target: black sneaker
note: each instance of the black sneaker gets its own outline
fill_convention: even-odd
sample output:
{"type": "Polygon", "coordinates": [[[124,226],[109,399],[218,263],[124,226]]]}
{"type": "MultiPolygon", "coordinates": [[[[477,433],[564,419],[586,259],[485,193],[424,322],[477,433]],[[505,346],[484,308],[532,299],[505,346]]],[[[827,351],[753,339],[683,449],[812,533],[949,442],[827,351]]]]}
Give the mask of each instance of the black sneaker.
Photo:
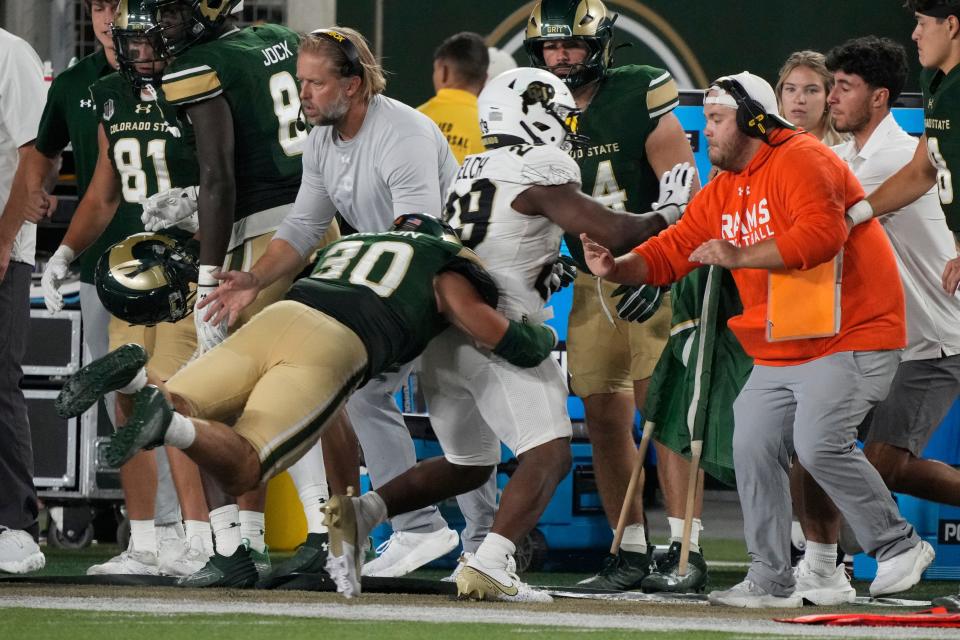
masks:
{"type": "Polygon", "coordinates": [[[215,553],[203,568],[191,575],[183,577],[177,580],[176,585],[181,587],[194,588],[220,587],[241,588],[252,588],[258,580],[258,573],[249,549],[242,543],[230,557],[215,553]]]}
{"type": "Polygon", "coordinates": [[[131,343],[122,346],[85,366],[68,378],[53,404],[58,415],[66,418],[78,416],[94,404],[106,393],[122,388],[132,381],[141,368],[145,366],[148,356],[145,350],[139,345],[131,343]]]}
{"type": "Polygon", "coordinates": [[[268,588],[279,583],[296,574],[315,574],[326,575],[324,568],[326,562],[328,549],[328,533],[308,533],[306,540],[303,544],[299,546],[294,555],[280,564],[258,583],[258,587],[268,588]]]}
{"type": "Polygon", "coordinates": [[[932,605],[944,607],[948,613],[960,613],[960,595],[950,595],[932,599],[932,605]]]}
{"type": "Polygon", "coordinates": [[[707,582],[708,570],[702,553],[691,550],[689,554],[686,574],[681,577],[677,573],[681,548],[681,542],[672,542],[665,555],[657,561],[655,570],[642,581],[642,590],[646,593],[664,592],[669,593],[703,593],[707,582]]]}
{"type": "Polygon", "coordinates": [[[163,444],[164,436],[175,412],[157,387],[148,385],[134,395],[134,406],[127,424],[114,432],[106,449],[106,462],[115,468],[119,468],[141,449],[150,449],[163,444]]]}
{"type": "Polygon", "coordinates": [[[651,570],[652,558],[652,547],[648,546],[647,553],[631,552],[621,549],[616,556],[612,555],[607,556],[598,574],[577,583],[579,586],[587,588],[620,591],[639,589],[644,578],[648,576],[651,570]]]}

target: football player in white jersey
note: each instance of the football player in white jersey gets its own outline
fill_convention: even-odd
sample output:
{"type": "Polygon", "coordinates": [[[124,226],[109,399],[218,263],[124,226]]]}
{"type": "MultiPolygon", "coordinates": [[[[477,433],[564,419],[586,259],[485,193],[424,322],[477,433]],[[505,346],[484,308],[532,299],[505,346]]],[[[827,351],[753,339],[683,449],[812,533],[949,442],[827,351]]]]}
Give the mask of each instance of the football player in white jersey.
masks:
{"type": "MultiPolygon", "coordinates": [[[[625,252],[678,219],[694,173],[690,166],[677,166],[666,183],[676,194],[675,205],[642,215],[615,212],[580,192],[580,170],[565,150],[582,140],[576,133],[579,114],[569,89],[551,73],[531,68],[520,68],[503,73],[485,86],[478,102],[486,152],[465,158],[448,198],[447,218],[459,231],[464,245],[477,251],[501,291],[497,310],[517,322],[541,323],[549,315],[544,306],[551,289],[549,281],[564,233],[597,233],[625,252]]],[[[519,464],[503,493],[490,533],[457,574],[458,593],[461,597],[515,601],[550,601],[550,597],[525,585],[516,577],[512,558],[517,544],[535,525],[571,464],[569,441],[572,431],[566,409],[567,383],[558,363],[551,358],[529,369],[513,366],[497,354],[484,354],[468,339],[461,339],[449,329],[434,340],[423,355],[421,379],[433,426],[445,455],[445,461],[431,459],[363,497],[337,502],[355,513],[355,517],[333,519],[355,524],[357,538],[401,507],[407,510],[419,489],[430,486],[430,465],[447,464],[483,483],[499,461],[501,440],[518,456],[519,464]]]]}

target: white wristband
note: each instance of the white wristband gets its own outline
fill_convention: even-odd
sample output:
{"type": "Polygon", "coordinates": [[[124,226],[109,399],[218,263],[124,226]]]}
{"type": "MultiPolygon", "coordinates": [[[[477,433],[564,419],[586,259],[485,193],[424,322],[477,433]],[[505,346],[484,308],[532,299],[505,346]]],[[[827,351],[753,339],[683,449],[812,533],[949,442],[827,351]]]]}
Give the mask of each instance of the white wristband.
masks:
{"type": "Polygon", "coordinates": [[[62,258],[66,263],[70,263],[75,259],[76,255],[74,250],[66,245],[62,244],[58,246],[58,247],[52,257],[53,258],[62,258]]]}
{"type": "Polygon", "coordinates": [[[656,213],[660,214],[666,221],[668,226],[675,224],[681,216],[685,207],[682,207],[675,204],[670,204],[656,210],[656,213]]]}
{"type": "Polygon", "coordinates": [[[848,217],[853,221],[854,225],[857,225],[867,221],[874,217],[874,210],[870,203],[864,199],[855,204],[847,210],[846,215],[848,217]]]}
{"type": "Polygon", "coordinates": [[[219,271],[219,267],[210,265],[200,265],[198,272],[198,286],[213,287],[218,286],[219,282],[213,275],[213,273],[219,271]]]}

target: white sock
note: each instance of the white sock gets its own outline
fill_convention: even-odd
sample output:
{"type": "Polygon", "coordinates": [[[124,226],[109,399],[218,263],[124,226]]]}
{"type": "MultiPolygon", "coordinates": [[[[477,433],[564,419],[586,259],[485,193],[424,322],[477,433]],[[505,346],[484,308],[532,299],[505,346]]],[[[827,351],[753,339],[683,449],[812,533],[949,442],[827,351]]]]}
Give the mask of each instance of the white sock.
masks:
{"type": "Polygon", "coordinates": [[[241,543],[241,528],[238,505],[230,504],[216,509],[210,512],[210,524],[215,542],[217,555],[230,556],[237,550],[241,543]]]}
{"type": "Polygon", "coordinates": [[[516,549],[515,544],[508,539],[496,533],[490,532],[485,537],[483,541],[477,550],[475,556],[480,563],[487,567],[499,569],[506,569],[509,558],[514,555],[516,549]]]}
{"type": "Polygon", "coordinates": [[[183,524],[179,520],[169,523],[155,525],[158,540],[162,540],[168,538],[179,539],[183,539],[185,535],[183,524]]]}
{"type": "Polygon", "coordinates": [[[647,548],[645,530],[643,524],[634,524],[625,527],[620,547],[624,551],[636,553],[647,553],[647,548]]]}
{"type": "MultiPolygon", "coordinates": [[[[670,529],[670,542],[681,542],[683,534],[683,526],[684,520],[680,518],[668,517],[668,521],[670,529]]],[[[690,551],[700,552],[699,541],[700,534],[702,530],[702,521],[698,518],[694,518],[692,522],[690,540],[690,551]]]]}
{"type": "Polygon", "coordinates": [[[145,368],[141,367],[130,382],[117,390],[120,393],[128,395],[134,394],[147,385],[147,374],[145,368]]]}
{"type": "Polygon", "coordinates": [[[131,520],[130,523],[131,534],[129,548],[136,551],[149,552],[157,555],[156,529],[153,518],[149,520],[131,520]]]}
{"type": "Polygon", "coordinates": [[[323,483],[312,483],[298,488],[298,493],[304,510],[304,514],[306,518],[308,533],[326,533],[328,529],[323,523],[323,508],[329,496],[328,488],[325,482],[323,483]]]}
{"type": "Polygon", "coordinates": [[[185,536],[188,541],[192,541],[194,537],[199,537],[202,541],[204,553],[212,554],[213,548],[212,530],[209,522],[205,521],[185,520],[185,536]]]}
{"type": "Polygon", "coordinates": [[[376,491],[369,491],[358,498],[357,509],[357,516],[362,522],[368,532],[378,525],[384,522],[388,519],[388,511],[387,506],[383,500],[376,491]]]}
{"type": "Polygon", "coordinates": [[[837,550],[837,544],[825,544],[807,540],[806,547],[804,553],[804,559],[810,568],[818,574],[826,576],[832,575],[836,569],[838,553],[837,550]]]}
{"type": "Polygon", "coordinates": [[[179,449],[185,449],[192,445],[196,437],[196,427],[190,419],[174,411],[171,421],[164,438],[164,443],[179,449]]]}
{"type": "Polygon", "coordinates": [[[239,521],[241,524],[241,528],[240,532],[241,538],[247,541],[251,549],[261,553],[265,551],[266,547],[264,536],[265,518],[263,512],[239,510],[239,521]]]}

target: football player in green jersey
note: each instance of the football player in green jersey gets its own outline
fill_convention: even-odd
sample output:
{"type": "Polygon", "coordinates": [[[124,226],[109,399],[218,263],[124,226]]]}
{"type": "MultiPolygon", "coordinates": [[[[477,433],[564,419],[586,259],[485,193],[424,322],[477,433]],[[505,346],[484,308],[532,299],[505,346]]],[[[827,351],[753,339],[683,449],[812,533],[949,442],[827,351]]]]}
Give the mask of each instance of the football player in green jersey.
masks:
{"type": "MultiPolygon", "coordinates": [[[[302,172],[302,144],[308,134],[304,126],[297,126],[300,104],[295,75],[299,36],[283,26],[265,23],[238,30],[231,17],[238,5],[237,0],[144,0],[162,29],[162,56],[171,60],[163,75],[163,94],[194,126],[200,174],[197,201],[201,242],[197,305],[218,286],[212,274],[225,264],[234,269],[248,268],[260,257],[297,196],[302,172]]],[[[321,482],[343,487],[342,481],[357,474],[356,455],[347,454],[326,460],[330,478],[325,476],[319,456],[307,456],[291,473],[305,506],[310,533],[321,529],[319,500],[308,498],[309,486],[319,487],[321,482]]],[[[265,489],[238,498],[239,511],[237,518],[262,572],[269,568],[263,532],[265,489]]],[[[194,313],[198,342],[202,349],[209,349],[227,336],[227,324],[204,321],[204,313],[194,313]]],[[[242,323],[282,296],[292,282],[292,277],[282,279],[261,293],[240,318],[242,323]]],[[[339,450],[356,442],[345,419],[324,435],[324,442],[336,441],[339,450]]],[[[232,501],[209,482],[207,500],[213,510],[227,509],[232,501]]],[[[339,236],[333,224],[320,246],[339,236]]],[[[310,536],[310,547],[319,553],[323,543],[310,536]]],[[[184,586],[210,586],[196,581],[184,586]]]]}
{"type": "MultiPolygon", "coordinates": [[[[357,234],[333,243],[321,253],[312,275],[296,282],[283,301],[271,305],[220,345],[185,367],[165,384],[173,407],[157,387],[139,385],[130,420],[112,439],[107,457],[118,464],[141,448],[167,444],[181,448],[232,494],[248,491],[287,467],[315,443],[319,435],[355,390],[387,369],[415,359],[430,340],[452,324],[471,335],[476,342],[519,367],[535,366],[549,356],[557,337],[550,327],[511,321],[496,311],[497,287],[449,227],[424,214],[408,214],[399,217],[390,232],[357,234]],[[232,429],[222,422],[240,415],[232,429]]],[[[347,506],[327,516],[331,520],[330,555],[327,566],[340,591],[349,597],[360,592],[359,575],[367,537],[356,535],[356,522],[350,525],[352,510],[347,506]]],[[[453,465],[442,465],[449,472],[420,495],[407,497],[429,504],[480,486],[487,477],[453,465]]],[[[248,552],[236,533],[231,556],[215,555],[209,567],[239,585],[255,580],[248,552]]],[[[88,368],[112,370],[119,355],[110,355],[88,368]]]]}
{"type": "MultiPolygon", "coordinates": [[[[51,214],[57,204],[49,192],[56,174],[61,152],[69,145],[72,149],[76,175],[78,197],[82,199],[92,178],[98,157],[98,115],[89,88],[98,79],[114,72],[117,66],[110,28],[119,0],[84,0],[100,48],[57,75],[50,88],[34,150],[27,154],[20,166],[12,197],[21,199],[25,204],[20,210],[33,222],[51,214]]],[[[132,529],[131,542],[138,548],[158,546],[169,548],[167,541],[182,534],[176,496],[169,482],[158,486],[155,456],[147,454],[135,458],[119,472],[132,529]],[[156,537],[152,523],[157,522],[156,537]]],[[[109,238],[119,239],[123,234],[113,230],[124,223],[118,215],[103,234],[104,244],[96,243],[75,261],[80,271],[80,295],[84,345],[94,359],[109,352],[108,327],[110,316],[99,303],[94,284],[94,274],[97,258],[110,244],[109,238]]],[[[125,551],[112,559],[89,568],[93,572],[139,574],[156,572],[157,561],[144,565],[125,551]]],[[[49,308],[51,312],[60,312],[62,301],[58,294],[49,308]]],[[[60,259],[60,266],[65,274],[68,261],[60,259]]],[[[113,406],[108,406],[112,421],[113,406]]]]}
{"type": "MultiPolygon", "coordinates": [[[[920,77],[924,103],[924,133],[913,157],[906,166],[888,179],[865,199],[847,210],[848,227],[898,210],[917,199],[936,183],[948,226],[956,238],[960,232],[960,200],[955,195],[952,170],[960,167],[960,135],[956,127],[950,128],[953,114],[960,116],[960,10],[960,0],[907,0],[904,5],[915,13],[916,23],[912,38],[917,44],[920,63],[924,68],[920,77]]],[[[944,290],[949,295],[955,295],[960,285],[960,256],[946,263],[942,278],[944,290]]]]}
{"type": "MultiPolygon", "coordinates": [[[[123,0],[114,18],[113,34],[120,72],[104,76],[89,89],[100,121],[97,127],[99,154],[90,185],[80,202],[61,243],[44,272],[41,282],[48,307],[63,305],[59,287],[66,265],[82,253],[93,252],[98,259],[102,249],[143,230],[140,201],[158,191],[197,183],[197,175],[190,127],[170,117],[176,113],[155,89],[165,62],[155,59],[150,31],[156,27],[141,13],[135,11],[136,0],[123,0]]],[[[130,563],[136,561],[168,575],[187,576],[202,568],[213,549],[206,507],[196,466],[178,451],[171,450],[168,455],[187,530],[184,548],[178,554],[158,554],[156,545],[150,545],[150,536],[136,538],[127,553],[130,563]]],[[[151,354],[147,366],[158,379],[168,379],[191,357],[196,347],[195,331],[190,320],[153,326],[134,326],[111,316],[108,331],[110,349],[130,342],[141,345],[151,354]]],[[[90,568],[90,573],[111,573],[117,571],[117,562],[90,568]]],[[[117,413],[122,417],[130,409],[121,402],[123,395],[118,396],[117,413]]],[[[77,415],[88,407],[79,405],[70,413],[77,415]]],[[[143,519],[132,515],[132,529],[143,519]]],[[[139,505],[140,496],[134,492],[132,502],[139,505]]],[[[148,495],[155,489],[147,482],[148,495]]],[[[143,505],[152,509],[152,500],[143,505]]]]}
{"type": "MultiPolygon", "coordinates": [[[[572,90],[579,108],[588,114],[581,132],[590,139],[590,144],[572,154],[582,170],[583,191],[615,210],[647,210],[658,194],[658,177],[679,163],[694,161],[685,133],[672,110],[679,102],[677,87],[670,73],[650,66],[628,65],[613,68],[613,27],[616,17],[600,0],[542,0],[535,4],[527,24],[525,47],[534,66],[546,69],[563,79],[572,90]]],[[[630,291],[593,278],[583,261],[580,240],[567,234],[566,243],[581,270],[574,286],[573,306],[568,325],[568,364],[573,392],[583,399],[599,492],[610,527],[616,526],[636,457],[633,430],[635,408],[643,408],[652,371],[664,347],[670,328],[670,304],[666,304],[651,318],[645,313],[642,324],[627,321],[626,314],[612,319],[603,311],[638,294],[656,297],[658,290],[630,291]]],[[[637,491],[618,556],[610,556],[598,575],[584,582],[589,586],[621,590],[639,588],[650,571],[651,550],[647,546],[640,498],[643,491],[637,491]]],[[[677,454],[657,444],[659,470],[673,537],[679,538],[682,528],[688,463],[677,454]]],[[[705,575],[694,584],[671,582],[670,590],[701,589],[705,575]]],[[[698,519],[694,525],[694,538],[699,534],[698,519]]],[[[696,181],[692,194],[700,188],[696,181]]]]}

